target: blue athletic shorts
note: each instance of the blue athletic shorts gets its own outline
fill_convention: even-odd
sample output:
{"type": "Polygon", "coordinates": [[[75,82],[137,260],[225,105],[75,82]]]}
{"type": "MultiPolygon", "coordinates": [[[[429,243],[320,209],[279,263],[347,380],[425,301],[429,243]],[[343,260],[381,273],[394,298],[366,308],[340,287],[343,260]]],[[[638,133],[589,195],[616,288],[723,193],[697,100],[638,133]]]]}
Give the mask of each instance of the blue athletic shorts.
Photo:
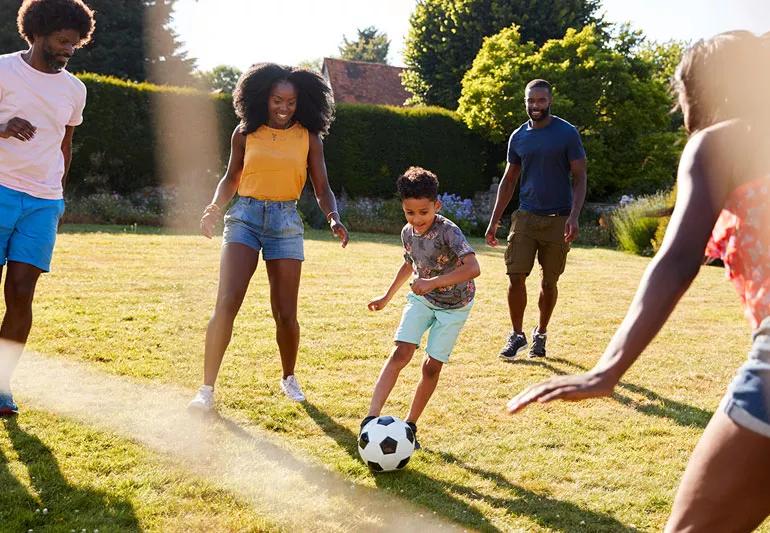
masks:
{"type": "Polygon", "coordinates": [[[59,221],[64,212],[65,204],[63,199],[42,199],[0,185],[0,266],[12,261],[29,264],[45,272],[50,271],[50,264],[55,243],[59,221]]]}

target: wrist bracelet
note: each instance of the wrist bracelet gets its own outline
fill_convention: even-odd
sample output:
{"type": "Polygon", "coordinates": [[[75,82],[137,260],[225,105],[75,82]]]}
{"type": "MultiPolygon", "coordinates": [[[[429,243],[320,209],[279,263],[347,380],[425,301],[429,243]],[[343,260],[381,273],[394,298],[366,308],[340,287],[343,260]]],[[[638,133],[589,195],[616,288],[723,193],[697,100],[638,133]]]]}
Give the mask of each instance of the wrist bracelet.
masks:
{"type": "Polygon", "coordinates": [[[326,218],[327,222],[330,222],[332,218],[332,216],[336,214],[338,218],[339,216],[339,215],[338,211],[334,210],[333,210],[326,215],[326,218]]]}

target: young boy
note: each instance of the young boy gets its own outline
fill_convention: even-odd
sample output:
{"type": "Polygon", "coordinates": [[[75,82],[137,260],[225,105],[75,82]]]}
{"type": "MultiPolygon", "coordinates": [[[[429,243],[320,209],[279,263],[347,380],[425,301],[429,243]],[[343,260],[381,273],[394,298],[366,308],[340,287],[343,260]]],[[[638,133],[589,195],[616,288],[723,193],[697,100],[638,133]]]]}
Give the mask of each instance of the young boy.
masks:
{"type": "Polygon", "coordinates": [[[385,294],[369,302],[368,308],[373,311],[383,309],[405,281],[414,276],[399,326],[395,334],[395,345],[377,380],[368,414],[361,423],[361,428],[380,414],[382,408],[394,386],[401,370],[409,363],[425,331],[430,330],[425,350],[427,354],[422,366],[422,376],[416,390],[406,421],[416,435],[416,423],[436,387],[443,364],[447,362],[456,340],[473,304],[475,289],[473,279],[481,273],[473,250],[458,227],[448,219],[436,213],[442,205],[437,198],[439,181],[434,173],[419,167],[410,167],[396,181],[407,223],[401,233],[405,260],[385,294]]]}

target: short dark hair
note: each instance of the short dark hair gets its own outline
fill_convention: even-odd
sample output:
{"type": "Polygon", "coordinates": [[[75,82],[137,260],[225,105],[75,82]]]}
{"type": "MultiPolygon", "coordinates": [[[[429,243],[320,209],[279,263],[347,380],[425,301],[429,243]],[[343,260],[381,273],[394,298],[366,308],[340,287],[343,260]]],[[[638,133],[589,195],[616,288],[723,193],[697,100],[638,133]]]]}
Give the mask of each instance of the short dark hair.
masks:
{"type": "Polygon", "coordinates": [[[532,88],[544,88],[548,90],[549,94],[552,94],[552,85],[547,81],[543,79],[534,79],[527,83],[525,88],[525,92],[532,88]]]}
{"type": "Polygon", "coordinates": [[[251,66],[240,78],[233,93],[233,103],[236,114],[241,121],[240,133],[247,134],[254,132],[262,125],[267,124],[268,116],[267,105],[271,90],[276,84],[284,81],[292,84],[297,92],[297,104],[294,118],[310,132],[322,135],[326,134],[334,117],[334,106],[331,96],[331,90],[322,76],[309,70],[284,66],[272,63],[259,63],[251,66]]]}
{"type": "Polygon", "coordinates": [[[80,38],[79,46],[85,45],[90,41],[95,26],[94,13],[82,0],[24,0],[18,12],[17,19],[17,26],[19,33],[29,44],[33,43],[35,35],[42,36],[47,36],[57,31],[64,30],[74,30],[79,32],[80,38]]]}
{"type": "Polygon", "coordinates": [[[397,190],[401,200],[412,198],[426,198],[433,201],[437,200],[439,183],[437,176],[432,172],[421,167],[413,166],[407,169],[396,181],[397,190]]]}

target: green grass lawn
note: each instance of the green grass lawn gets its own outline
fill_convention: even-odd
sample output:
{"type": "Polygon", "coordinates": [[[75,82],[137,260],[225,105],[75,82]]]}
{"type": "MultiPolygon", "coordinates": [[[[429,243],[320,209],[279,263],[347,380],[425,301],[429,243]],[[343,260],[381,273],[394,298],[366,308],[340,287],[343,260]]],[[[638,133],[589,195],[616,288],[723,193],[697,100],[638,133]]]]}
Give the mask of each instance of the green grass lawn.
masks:
{"type": "MultiPolygon", "coordinates": [[[[309,230],[300,299],[301,343],[297,373],[309,401],[301,405],[285,401],[278,387],[280,372],[265,269],[260,265],[238,319],[218,384],[218,404],[226,411],[276,434],[288,448],[328,467],[354,483],[387,491],[467,528],[492,531],[661,530],[677,485],[691,450],[749,346],[749,330],[732,289],[719,268],[705,268],[663,331],[625,378],[613,399],[534,407],[511,419],[502,412],[507,399],[527,385],[556,373],[578,372],[591,367],[621,320],[648,259],[602,249],[575,248],[570,254],[549,336],[549,359],[505,364],[496,357],[509,329],[502,248],[493,250],[474,240],[482,270],[474,309],[419,426],[422,449],[401,473],[372,476],[357,457],[356,433],[401,313],[404,290],[383,312],[368,312],[365,303],[385,290],[402,258],[398,237],[356,234],[345,251],[324,234],[309,230]]],[[[220,240],[185,235],[66,227],[57,244],[52,271],[39,283],[29,349],[57,357],[85,362],[106,373],[194,389],[201,383],[203,334],[215,300],[220,240]]],[[[17,421],[0,429],[0,483],[12,489],[0,491],[0,524],[12,523],[11,531],[57,523],[34,511],[47,504],[61,512],[62,524],[107,531],[111,519],[122,530],[259,530],[272,528],[269,516],[258,516],[245,501],[186,470],[171,459],[125,439],[34,409],[26,409],[17,421]],[[80,516],[88,508],[96,525],[78,525],[70,501],[79,501],[80,516]]],[[[404,371],[383,413],[404,416],[420,373],[417,358],[404,371]]],[[[531,278],[525,326],[530,331],[537,319],[537,276],[531,278]]]]}

